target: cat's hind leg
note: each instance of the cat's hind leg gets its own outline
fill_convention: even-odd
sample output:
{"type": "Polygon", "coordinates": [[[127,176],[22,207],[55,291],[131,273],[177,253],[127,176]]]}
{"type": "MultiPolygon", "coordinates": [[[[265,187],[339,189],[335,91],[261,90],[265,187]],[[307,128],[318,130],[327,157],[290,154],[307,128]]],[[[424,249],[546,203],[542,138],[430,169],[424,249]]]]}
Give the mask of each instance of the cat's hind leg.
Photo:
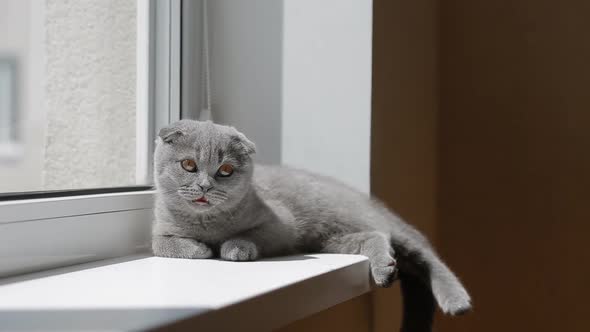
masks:
{"type": "Polygon", "coordinates": [[[396,278],[396,262],[393,257],[394,253],[387,234],[375,231],[362,232],[345,234],[332,236],[325,242],[321,251],[327,253],[358,254],[363,255],[369,258],[372,276],[376,284],[381,287],[389,287],[396,278]]]}

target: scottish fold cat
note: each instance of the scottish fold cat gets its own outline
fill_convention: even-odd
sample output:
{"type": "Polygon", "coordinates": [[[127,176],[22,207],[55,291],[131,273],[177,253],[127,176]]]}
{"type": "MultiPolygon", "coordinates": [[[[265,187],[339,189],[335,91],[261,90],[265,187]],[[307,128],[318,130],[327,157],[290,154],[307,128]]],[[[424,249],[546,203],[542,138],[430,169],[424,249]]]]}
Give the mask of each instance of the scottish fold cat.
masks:
{"type": "Polygon", "coordinates": [[[404,300],[404,315],[402,331],[430,331],[436,302],[445,314],[459,314],[471,309],[470,297],[458,279],[441,260],[423,235],[402,220],[378,201],[331,178],[292,168],[254,165],[251,158],[256,146],[242,134],[232,127],[190,120],[182,120],[160,130],[156,145],[154,167],[157,194],[153,232],[153,251],[156,256],[192,259],[219,258],[232,261],[248,261],[271,256],[318,252],[366,255],[369,259],[372,277],[376,285],[387,288],[399,276],[404,300]]]}

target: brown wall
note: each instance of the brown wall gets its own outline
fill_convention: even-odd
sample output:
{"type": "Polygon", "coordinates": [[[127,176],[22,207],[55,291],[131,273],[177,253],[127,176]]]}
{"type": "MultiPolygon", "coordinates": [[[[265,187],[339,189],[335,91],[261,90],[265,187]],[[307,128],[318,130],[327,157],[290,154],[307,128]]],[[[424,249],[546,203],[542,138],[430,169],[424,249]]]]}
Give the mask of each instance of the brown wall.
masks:
{"type": "Polygon", "coordinates": [[[463,318],[441,322],[444,331],[589,331],[590,250],[587,238],[590,234],[590,1],[486,0],[448,0],[440,3],[440,101],[438,135],[438,190],[439,212],[437,224],[438,241],[447,260],[460,273],[475,298],[475,312],[463,318]]]}
{"type": "MultiPolygon", "coordinates": [[[[427,234],[433,239],[435,234],[436,116],[437,101],[436,91],[436,0],[411,1],[403,0],[375,0],[373,4],[373,91],[371,171],[371,186],[373,194],[380,198],[390,207],[427,234]]],[[[399,287],[396,283],[392,289],[380,290],[373,293],[373,323],[375,332],[399,330],[401,314],[399,287]]]]}
{"type": "MultiPolygon", "coordinates": [[[[372,188],[374,193],[434,239],[443,257],[464,280],[474,296],[475,312],[462,318],[438,320],[437,325],[441,331],[498,331],[503,330],[574,331],[587,330],[590,271],[590,249],[584,246],[590,230],[590,1],[456,0],[436,1],[397,1],[375,0],[374,5],[374,28],[372,188]]],[[[374,293],[374,326],[377,331],[393,330],[398,322],[399,294],[394,290],[374,293]]]]}

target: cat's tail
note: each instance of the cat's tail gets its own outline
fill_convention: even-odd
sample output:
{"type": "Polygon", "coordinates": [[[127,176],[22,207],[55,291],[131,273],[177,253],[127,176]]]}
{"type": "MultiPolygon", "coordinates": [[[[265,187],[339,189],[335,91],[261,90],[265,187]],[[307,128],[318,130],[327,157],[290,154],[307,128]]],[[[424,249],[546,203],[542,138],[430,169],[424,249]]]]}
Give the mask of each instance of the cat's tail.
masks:
{"type": "Polygon", "coordinates": [[[414,276],[400,269],[398,273],[400,281],[400,287],[402,292],[403,310],[403,316],[401,332],[431,332],[435,309],[435,300],[429,287],[425,287],[425,284],[414,276]]]}
{"type": "Polygon", "coordinates": [[[395,249],[399,276],[403,299],[403,311],[402,332],[416,332],[431,331],[436,302],[445,314],[459,315],[471,310],[471,299],[468,293],[459,280],[437,256],[423,236],[411,227],[405,231],[412,232],[411,236],[403,236],[392,241],[395,249]]]}

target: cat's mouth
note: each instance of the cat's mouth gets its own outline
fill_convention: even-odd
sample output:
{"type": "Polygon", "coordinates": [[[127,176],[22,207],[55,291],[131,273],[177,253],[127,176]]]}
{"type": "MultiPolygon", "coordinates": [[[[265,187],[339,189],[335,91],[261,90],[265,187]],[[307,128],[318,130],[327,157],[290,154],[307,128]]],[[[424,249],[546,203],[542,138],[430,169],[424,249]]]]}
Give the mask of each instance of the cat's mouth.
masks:
{"type": "Polygon", "coordinates": [[[201,196],[201,197],[193,201],[196,203],[202,205],[208,205],[209,203],[208,199],[204,196],[201,196]]]}

